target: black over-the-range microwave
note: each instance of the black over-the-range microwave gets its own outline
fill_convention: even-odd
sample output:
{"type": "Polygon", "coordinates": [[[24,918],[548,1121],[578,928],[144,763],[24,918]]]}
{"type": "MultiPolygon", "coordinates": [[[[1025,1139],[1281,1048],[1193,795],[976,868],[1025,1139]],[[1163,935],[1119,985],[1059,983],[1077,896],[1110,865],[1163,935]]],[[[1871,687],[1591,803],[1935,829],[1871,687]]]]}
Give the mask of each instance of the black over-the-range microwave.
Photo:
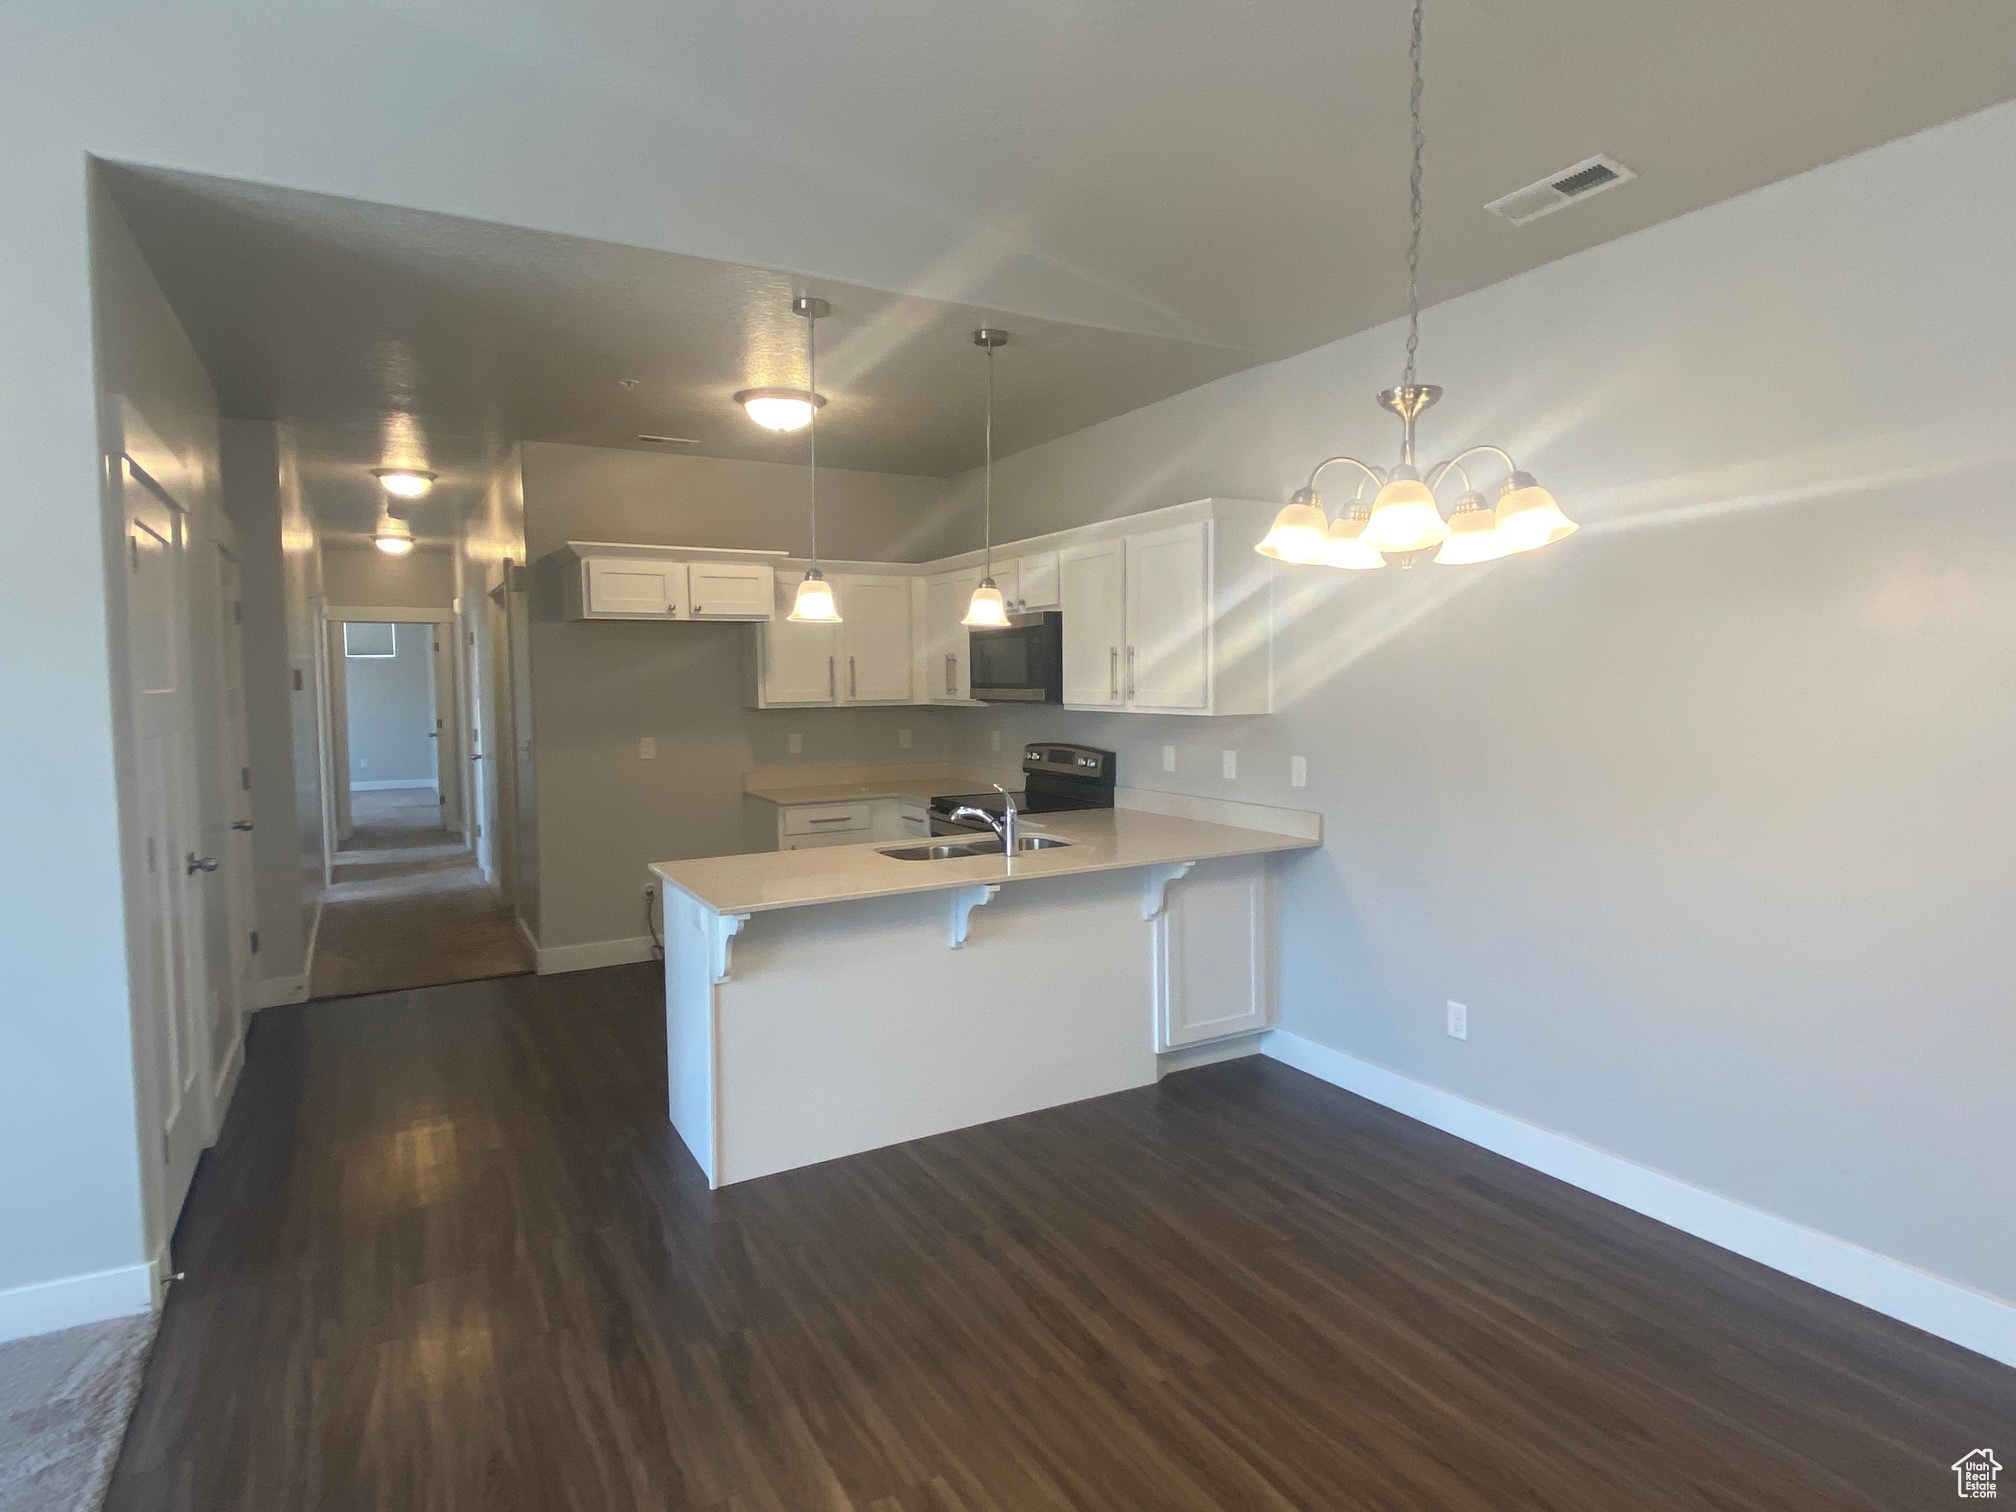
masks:
{"type": "Polygon", "coordinates": [[[1062,703],[1062,614],[1054,611],[1012,616],[1007,626],[970,631],[970,693],[974,699],[984,701],[1062,703]]]}

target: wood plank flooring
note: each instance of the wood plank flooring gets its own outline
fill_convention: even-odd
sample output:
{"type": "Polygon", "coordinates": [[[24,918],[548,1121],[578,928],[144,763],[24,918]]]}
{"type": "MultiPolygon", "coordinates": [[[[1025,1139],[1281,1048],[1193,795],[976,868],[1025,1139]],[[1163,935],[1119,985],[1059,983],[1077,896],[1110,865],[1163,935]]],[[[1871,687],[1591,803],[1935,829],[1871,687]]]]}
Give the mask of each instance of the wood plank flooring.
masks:
{"type": "Polygon", "coordinates": [[[709,1193],[663,1118],[663,1037],[655,966],[452,986],[262,1013],[224,1139],[203,1166],[176,1245],[187,1279],[175,1288],[108,1503],[113,1512],[396,1512],[400,1509],[802,1512],[1043,1512],[1047,1509],[1439,1509],[1443,1512],[1932,1508],[1952,1503],[1951,1461],[1980,1444],[2016,1450],[2016,1374],[1262,1060],[1195,1069],[1146,1088],[709,1193]]]}

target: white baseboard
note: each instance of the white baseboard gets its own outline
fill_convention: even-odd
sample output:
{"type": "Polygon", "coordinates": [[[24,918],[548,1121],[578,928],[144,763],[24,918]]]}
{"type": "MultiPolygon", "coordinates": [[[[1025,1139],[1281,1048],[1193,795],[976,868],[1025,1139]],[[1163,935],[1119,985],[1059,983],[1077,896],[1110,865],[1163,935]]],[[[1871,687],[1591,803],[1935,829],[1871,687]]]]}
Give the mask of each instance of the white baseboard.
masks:
{"type": "Polygon", "coordinates": [[[542,976],[652,960],[655,953],[655,941],[648,936],[592,942],[578,945],[545,948],[533,947],[537,973],[542,976]]]}
{"type": "Polygon", "coordinates": [[[259,979],[255,986],[255,1006],[260,1009],[305,1001],[308,995],[308,978],[304,975],[259,979]]]}
{"type": "Polygon", "coordinates": [[[1726,1249],[2002,1363],[2016,1365],[2016,1304],[1695,1186],[1587,1144],[1286,1031],[1268,1032],[1262,1053],[1403,1114],[1726,1249]]]}
{"type": "Polygon", "coordinates": [[[153,1266],[142,1263],[0,1291],[0,1342],[148,1311],[154,1302],[153,1266]]]}
{"type": "Polygon", "coordinates": [[[1263,1031],[1162,1051],[1157,1054],[1157,1079],[1171,1073],[1262,1053],[1263,1031]]]}
{"type": "Polygon", "coordinates": [[[349,785],[350,791],[377,791],[411,789],[439,793],[435,782],[423,779],[390,779],[380,780],[352,781],[349,785]]]}
{"type": "Polygon", "coordinates": [[[514,927],[536,966],[540,951],[537,939],[524,917],[514,911],[513,916],[514,927]]]}
{"type": "Polygon", "coordinates": [[[238,1034],[234,1037],[231,1050],[218,1070],[214,1086],[213,1107],[216,1111],[219,1129],[213,1132],[211,1143],[215,1144],[215,1135],[219,1133],[243,1068],[245,1055],[245,1030],[241,1022],[238,1034]]]}

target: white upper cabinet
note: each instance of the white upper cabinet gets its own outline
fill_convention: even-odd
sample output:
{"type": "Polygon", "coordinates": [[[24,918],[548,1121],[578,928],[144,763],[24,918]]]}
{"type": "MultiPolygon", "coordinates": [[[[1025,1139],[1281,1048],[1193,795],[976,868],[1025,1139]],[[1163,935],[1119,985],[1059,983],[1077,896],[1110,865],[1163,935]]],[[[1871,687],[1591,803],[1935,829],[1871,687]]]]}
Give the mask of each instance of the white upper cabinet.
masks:
{"type": "Polygon", "coordinates": [[[924,620],[919,667],[921,701],[936,703],[972,703],[970,692],[970,632],[961,622],[983,574],[979,567],[932,577],[926,582],[924,620]]]}
{"type": "Polygon", "coordinates": [[[789,605],[780,605],[780,614],[758,626],[756,707],[822,706],[837,703],[839,686],[838,651],[834,625],[792,622],[783,616],[789,605]]]}
{"type": "Polygon", "coordinates": [[[570,618],[672,620],[687,617],[688,566],[681,562],[610,557],[583,560],[568,587],[570,618]]]}
{"type": "Polygon", "coordinates": [[[1036,612],[1058,609],[1061,605],[1060,554],[1057,550],[1022,556],[1015,562],[1016,585],[1014,594],[1009,596],[1015,612],[1036,612]]]}
{"type": "Polygon", "coordinates": [[[1197,521],[1125,537],[1126,631],[1124,686],[1128,705],[1145,709],[1194,712],[1208,708],[1210,691],[1207,668],[1211,642],[1208,547],[1209,521],[1197,521]]]}
{"type": "Polygon", "coordinates": [[[698,620],[767,620],[772,616],[775,599],[774,570],[768,563],[745,563],[696,561],[687,566],[691,618],[698,620]]]}
{"type": "Polygon", "coordinates": [[[838,630],[838,681],[841,701],[851,703],[909,703],[912,698],[914,662],[910,578],[847,576],[835,579],[835,594],[843,618],[838,630]]]}
{"type": "Polygon", "coordinates": [[[1124,702],[1123,665],[1126,641],[1125,584],[1125,540],[1110,538],[1064,549],[1060,554],[1060,604],[1062,611],[1062,687],[1064,704],[1091,707],[1121,707],[1124,702]]]}

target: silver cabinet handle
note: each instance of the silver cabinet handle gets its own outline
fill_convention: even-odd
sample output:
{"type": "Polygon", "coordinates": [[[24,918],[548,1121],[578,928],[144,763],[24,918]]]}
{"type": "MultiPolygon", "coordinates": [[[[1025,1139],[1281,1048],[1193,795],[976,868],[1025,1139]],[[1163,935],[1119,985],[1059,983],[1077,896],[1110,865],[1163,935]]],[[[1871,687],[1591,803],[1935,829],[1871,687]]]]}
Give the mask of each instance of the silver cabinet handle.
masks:
{"type": "Polygon", "coordinates": [[[1110,649],[1109,664],[1109,672],[1110,698],[1117,703],[1120,697],[1119,662],[1119,649],[1116,645],[1110,649]]]}
{"type": "Polygon", "coordinates": [[[815,826],[822,825],[837,825],[852,824],[852,819],[850,815],[825,818],[814,818],[807,821],[809,825],[815,826]]]}
{"type": "Polygon", "coordinates": [[[185,866],[187,874],[206,873],[214,873],[219,869],[220,863],[215,857],[199,857],[193,850],[187,854],[185,866]]]}
{"type": "Polygon", "coordinates": [[[849,655],[849,699],[858,698],[858,676],[855,656],[849,655]]]}
{"type": "Polygon", "coordinates": [[[1131,645],[1127,647],[1127,660],[1126,695],[1128,700],[1132,701],[1136,695],[1136,648],[1131,645]]]}
{"type": "Polygon", "coordinates": [[[252,832],[255,827],[254,822],[249,820],[234,820],[229,827],[234,831],[241,832],[252,832]]]}
{"type": "Polygon", "coordinates": [[[956,653],[948,653],[945,658],[946,664],[946,681],[945,692],[948,697],[956,696],[956,653]]]}

